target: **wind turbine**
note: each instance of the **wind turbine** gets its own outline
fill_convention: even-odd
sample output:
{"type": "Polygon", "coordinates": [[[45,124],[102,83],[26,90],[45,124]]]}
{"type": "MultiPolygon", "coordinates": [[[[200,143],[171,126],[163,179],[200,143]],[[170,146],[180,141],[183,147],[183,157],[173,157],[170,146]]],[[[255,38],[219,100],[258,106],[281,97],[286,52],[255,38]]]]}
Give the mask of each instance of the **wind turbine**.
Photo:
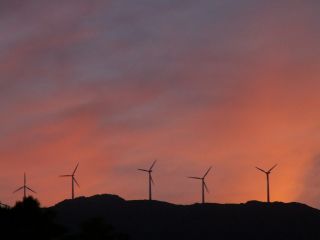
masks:
{"type": "Polygon", "coordinates": [[[144,169],[137,169],[140,171],[146,172],[148,173],[149,189],[149,199],[151,202],[152,198],[152,184],[154,184],[154,182],[152,176],[153,168],[155,165],[157,161],[156,159],[152,164],[150,168],[148,170],[144,169]]]}
{"type": "Polygon", "coordinates": [[[205,191],[209,193],[208,187],[207,186],[205,180],[206,177],[212,168],[213,167],[210,167],[203,176],[204,177],[188,177],[188,178],[201,180],[202,186],[202,203],[205,203],[205,191]]]}
{"type": "Polygon", "coordinates": [[[262,172],[266,174],[267,184],[267,202],[270,203],[270,187],[269,180],[269,176],[271,172],[277,165],[277,164],[275,165],[267,171],[264,170],[258,167],[255,168],[262,172]]]}
{"type": "Polygon", "coordinates": [[[79,164],[80,163],[78,163],[75,168],[73,172],[71,173],[73,174],[67,175],[60,175],[60,177],[70,177],[71,179],[71,188],[72,198],[73,200],[75,195],[74,192],[74,184],[75,182],[77,186],[80,187],[75,177],[75,174],[78,168],[79,164]]]}
{"type": "Polygon", "coordinates": [[[24,200],[27,196],[27,192],[28,190],[34,193],[36,193],[36,192],[27,186],[27,180],[26,173],[24,173],[24,185],[13,192],[14,193],[19,192],[17,191],[23,190],[23,198],[24,200]]]}

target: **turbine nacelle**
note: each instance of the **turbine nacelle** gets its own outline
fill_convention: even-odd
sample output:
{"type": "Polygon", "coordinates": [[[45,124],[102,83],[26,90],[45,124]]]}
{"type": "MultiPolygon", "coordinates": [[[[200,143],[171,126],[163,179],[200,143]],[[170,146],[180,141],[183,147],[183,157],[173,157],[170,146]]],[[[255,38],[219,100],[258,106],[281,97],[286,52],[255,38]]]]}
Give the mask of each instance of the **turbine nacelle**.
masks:
{"type": "Polygon", "coordinates": [[[153,169],[157,161],[156,159],[152,164],[149,169],[143,169],[139,168],[138,170],[140,171],[149,172],[149,173],[153,172],[153,169]]]}
{"type": "Polygon", "coordinates": [[[273,169],[277,167],[277,164],[274,165],[274,166],[267,171],[262,169],[258,167],[255,168],[262,172],[266,174],[270,174],[271,173],[273,169]]]}

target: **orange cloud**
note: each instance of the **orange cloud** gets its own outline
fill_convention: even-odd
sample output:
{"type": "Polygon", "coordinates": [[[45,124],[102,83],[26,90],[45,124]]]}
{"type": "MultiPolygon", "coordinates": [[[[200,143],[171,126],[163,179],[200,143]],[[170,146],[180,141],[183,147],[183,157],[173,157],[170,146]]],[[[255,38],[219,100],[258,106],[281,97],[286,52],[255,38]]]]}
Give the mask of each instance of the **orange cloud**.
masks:
{"type": "Polygon", "coordinates": [[[11,22],[7,13],[6,29],[21,29],[20,36],[13,30],[0,44],[0,48],[7,51],[0,58],[1,85],[0,168],[5,169],[0,178],[0,201],[12,203],[21,196],[10,194],[20,184],[24,171],[28,173],[29,184],[38,192],[37,196],[47,206],[70,196],[70,183],[58,176],[72,171],[76,163],[80,162],[78,177],[81,188],[76,190],[77,195],[89,195],[99,193],[115,193],[130,199],[147,197],[146,177],[135,170],[139,167],[147,167],[155,157],[159,159],[154,174],[156,183],[154,195],[157,199],[181,203],[191,203],[200,200],[200,185],[185,177],[191,175],[201,175],[211,164],[214,168],[207,180],[211,191],[207,198],[214,202],[242,202],[253,199],[265,200],[265,179],[254,167],[270,168],[275,162],[280,165],[271,175],[271,199],[282,201],[302,201],[316,206],[316,200],[319,195],[313,169],[317,167],[318,158],[319,100],[319,56],[316,52],[318,41],[314,36],[318,31],[314,9],[311,3],[274,3],[270,5],[245,1],[242,6],[206,0],[196,6],[190,3],[184,6],[165,1],[159,6],[154,2],[133,9],[129,1],[120,6],[116,2],[104,4],[99,1],[82,1],[76,9],[69,2],[63,12],[59,4],[41,5],[39,13],[32,8],[18,10],[35,17],[22,24],[24,15],[15,16],[19,23],[11,22]],[[47,16],[46,11],[52,7],[55,11],[47,16]],[[215,14],[207,13],[210,8],[215,14]]]}

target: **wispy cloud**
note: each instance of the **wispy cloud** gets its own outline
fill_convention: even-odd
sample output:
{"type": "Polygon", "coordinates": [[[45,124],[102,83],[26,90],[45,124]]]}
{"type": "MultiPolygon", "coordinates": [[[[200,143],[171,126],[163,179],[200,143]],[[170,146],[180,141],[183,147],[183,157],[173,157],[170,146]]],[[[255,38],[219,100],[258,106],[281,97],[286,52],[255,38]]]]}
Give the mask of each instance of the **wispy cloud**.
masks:
{"type": "Polygon", "coordinates": [[[198,201],[198,185],[185,179],[185,175],[201,173],[210,165],[215,166],[208,182],[212,191],[208,200],[222,202],[237,202],[252,199],[264,200],[264,179],[254,170],[254,166],[268,167],[279,162],[279,168],[272,175],[272,199],[286,201],[299,200],[316,205],[316,195],[309,194],[304,200],[300,194],[306,190],[308,184],[298,184],[309,171],[308,167],[317,161],[313,158],[317,153],[317,133],[319,129],[319,54],[319,4],[314,1],[255,1],[251,0],[233,1],[131,1],[127,0],[115,1],[45,1],[35,0],[24,3],[9,0],[0,2],[2,36],[0,40],[0,169],[7,169],[1,173],[0,199],[12,203],[18,196],[11,196],[11,189],[19,185],[20,176],[25,170],[29,173],[32,186],[39,192],[39,198],[47,204],[52,204],[68,196],[68,185],[56,176],[72,169],[80,160],[79,177],[82,186],[78,193],[86,195],[103,192],[113,192],[128,198],[141,198],[145,196],[145,179],[134,169],[148,165],[155,157],[160,159],[154,176],[157,182],[155,197],[164,200],[187,203],[198,201]]]}

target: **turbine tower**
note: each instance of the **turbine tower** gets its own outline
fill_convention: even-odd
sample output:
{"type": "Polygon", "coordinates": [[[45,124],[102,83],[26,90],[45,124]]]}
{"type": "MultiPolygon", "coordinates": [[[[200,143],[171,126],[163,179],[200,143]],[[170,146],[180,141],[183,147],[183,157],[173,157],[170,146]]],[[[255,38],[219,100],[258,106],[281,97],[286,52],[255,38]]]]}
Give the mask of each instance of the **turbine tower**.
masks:
{"type": "Polygon", "coordinates": [[[205,201],[205,191],[209,193],[209,191],[205,181],[206,176],[207,176],[210,171],[212,167],[210,167],[203,176],[204,177],[188,177],[188,178],[201,180],[202,188],[202,202],[204,205],[205,201]]]}
{"type": "Polygon", "coordinates": [[[146,172],[148,173],[149,191],[149,199],[151,202],[152,198],[152,186],[154,183],[152,176],[153,168],[155,165],[157,161],[156,159],[152,164],[150,168],[148,170],[146,169],[137,169],[140,171],[146,172]]]}
{"type": "Polygon", "coordinates": [[[269,176],[271,172],[277,165],[277,164],[275,165],[267,171],[264,170],[258,167],[255,168],[262,172],[266,174],[267,186],[267,203],[270,203],[270,189],[269,176]]]}
{"type": "Polygon", "coordinates": [[[60,177],[70,177],[71,179],[71,196],[73,200],[75,196],[75,192],[74,194],[75,190],[74,185],[75,182],[77,186],[80,187],[75,177],[75,174],[78,168],[79,164],[80,163],[78,163],[75,168],[72,174],[68,175],[60,175],[60,177]]]}
{"type": "Polygon", "coordinates": [[[36,193],[36,192],[27,186],[27,180],[26,173],[24,173],[24,185],[13,192],[14,193],[19,192],[17,191],[23,190],[23,198],[24,200],[27,196],[27,192],[28,190],[34,193],[36,193]]]}

